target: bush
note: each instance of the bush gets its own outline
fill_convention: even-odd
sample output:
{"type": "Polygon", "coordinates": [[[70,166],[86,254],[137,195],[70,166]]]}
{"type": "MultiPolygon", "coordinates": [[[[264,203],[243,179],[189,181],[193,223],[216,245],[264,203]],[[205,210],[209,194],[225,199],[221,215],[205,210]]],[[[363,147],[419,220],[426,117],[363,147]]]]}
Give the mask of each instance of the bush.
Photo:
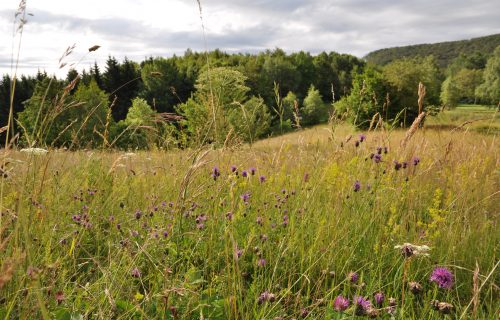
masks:
{"type": "Polygon", "coordinates": [[[303,103],[303,107],[301,111],[302,115],[302,121],[305,126],[315,125],[327,121],[329,116],[328,111],[328,105],[324,103],[321,96],[319,92],[312,84],[308,91],[308,93],[303,103]]]}

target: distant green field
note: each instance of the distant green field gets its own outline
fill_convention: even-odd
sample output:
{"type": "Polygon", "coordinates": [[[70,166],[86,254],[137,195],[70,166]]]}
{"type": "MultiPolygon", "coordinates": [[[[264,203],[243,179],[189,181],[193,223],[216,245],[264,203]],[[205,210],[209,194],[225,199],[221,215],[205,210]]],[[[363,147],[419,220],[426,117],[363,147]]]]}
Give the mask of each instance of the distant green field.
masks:
{"type": "Polygon", "coordinates": [[[483,133],[496,134],[500,132],[500,116],[495,106],[477,105],[463,104],[454,109],[446,110],[436,115],[428,118],[426,124],[427,128],[449,129],[458,128],[466,130],[472,130],[483,133]]]}

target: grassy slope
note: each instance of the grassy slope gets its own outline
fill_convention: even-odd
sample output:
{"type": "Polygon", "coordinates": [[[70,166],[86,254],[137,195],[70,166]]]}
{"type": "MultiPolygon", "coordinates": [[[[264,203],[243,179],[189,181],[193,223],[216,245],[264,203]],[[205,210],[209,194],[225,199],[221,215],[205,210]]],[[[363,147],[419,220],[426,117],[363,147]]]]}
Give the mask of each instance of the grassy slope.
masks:
{"type": "MultiPolygon", "coordinates": [[[[338,319],[340,314],[331,309],[336,295],[371,297],[377,290],[397,299],[398,317],[406,319],[442,319],[438,312],[431,310],[428,302],[434,298],[455,304],[454,316],[459,316],[471,300],[473,272],[477,262],[482,286],[477,312],[479,319],[494,318],[499,306],[489,273],[497,262],[496,249],[499,243],[498,226],[498,148],[493,135],[482,135],[469,131],[419,131],[404,150],[399,146],[405,132],[371,132],[357,149],[354,144],[359,135],[343,125],[332,135],[329,127],[318,127],[263,141],[238,150],[213,150],[194,161],[193,151],[136,153],[53,151],[42,157],[15,152],[9,153],[9,179],[3,179],[2,239],[11,236],[0,254],[0,261],[11,261],[13,272],[1,290],[0,315],[12,318],[39,318],[44,307],[51,316],[77,314],[95,318],[162,318],[175,308],[180,318],[241,319],[271,319],[278,316],[297,317],[306,310],[312,318],[338,319]],[[407,264],[394,246],[405,242],[427,244],[432,248],[430,258],[413,258],[407,264]],[[427,280],[435,265],[447,266],[455,275],[455,286],[450,290],[439,289],[427,280]],[[418,281],[425,287],[422,296],[414,296],[402,285],[408,281],[418,281]],[[378,165],[368,158],[378,146],[389,147],[378,165]],[[274,293],[277,301],[258,304],[257,299],[264,290],[274,293]],[[350,270],[360,273],[358,284],[351,284],[345,277],[350,270]],[[409,169],[394,170],[393,160],[410,162],[409,169]],[[241,171],[252,167],[257,169],[256,177],[242,178],[241,171]],[[213,166],[218,166],[222,173],[215,182],[210,175],[213,166]],[[239,176],[229,172],[230,164],[238,166],[239,176]],[[355,180],[361,181],[361,191],[353,192],[355,180]],[[416,167],[410,164],[416,155],[422,160],[416,167]],[[251,193],[247,205],[240,196],[246,193],[251,193]],[[65,296],[59,305],[56,300],[57,291],[65,296]],[[240,259],[235,256],[235,249],[243,250],[240,259]],[[140,273],[139,277],[131,276],[135,267],[140,273]],[[257,266],[260,258],[266,261],[265,266],[257,266]],[[266,182],[258,182],[261,175],[265,176],[266,182]]],[[[354,308],[345,311],[352,315],[354,308]]]]}

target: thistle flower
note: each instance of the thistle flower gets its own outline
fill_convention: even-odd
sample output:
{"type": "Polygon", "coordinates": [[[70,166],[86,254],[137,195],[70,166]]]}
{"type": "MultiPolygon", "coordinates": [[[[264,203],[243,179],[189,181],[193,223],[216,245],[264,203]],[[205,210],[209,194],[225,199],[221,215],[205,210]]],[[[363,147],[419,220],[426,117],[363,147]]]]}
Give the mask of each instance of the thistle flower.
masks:
{"type": "Polygon", "coordinates": [[[354,192],[356,192],[360,191],[361,187],[361,184],[357,179],[354,184],[354,192]]]}
{"type": "Polygon", "coordinates": [[[263,175],[262,174],[259,178],[260,183],[262,183],[266,181],[266,177],[263,175]]]}
{"type": "Polygon", "coordinates": [[[244,201],[245,204],[248,204],[250,198],[250,194],[251,193],[247,192],[243,194],[239,197],[244,201]]]}
{"type": "Polygon", "coordinates": [[[218,180],[217,179],[220,175],[220,171],[218,167],[213,167],[211,176],[212,176],[214,180],[218,180]]]}
{"type": "Polygon", "coordinates": [[[335,298],[334,303],[334,308],[335,310],[340,312],[344,311],[348,308],[350,303],[348,299],[341,295],[339,295],[335,298]]]}
{"type": "Polygon", "coordinates": [[[381,155],[382,153],[383,148],[381,147],[377,147],[377,154],[381,155]]]}
{"type": "Polygon", "coordinates": [[[263,258],[259,258],[257,262],[257,265],[260,267],[264,267],[266,264],[266,260],[263,258]]]}
{"type": "Polygon", "coordinates": [[[438,267],[433,270],[430,279],[431,282],[435,282],[439,287],[439,288],[450,289],[453,285],[454,281],[454,277],[451,271],[450,271],[446,268],[442,267],[438,267]]]}
{"type": "Polygon", "coordinates": [[[255,167],[251,167],[249,170],[251,175],[253,175],[251,176],[255,175],[256,171],[256,168],[255,167]]]}
{"type": "Polygon", "coordinates": [[[355,296],[353,300],[354,300],[356,306],[355,313],[355,314],[359,316],[368,314],[368,311],[372,309],[372,305],[370,301],[362,296],[355,296]]]}
{"type": "Polygon", "coordinates": [[[396,160],[394,160],[394,169],[397,171],[399,171],[400,168],[401,170],[402,164],[400,163],[396,160]]]}
{"type": "Polygon", "coordinates": [[[232,173],[238,172],[237,171],[237,167],[233,165],[231,165],[230,169],[232,173]]]}
{"type": "Polygon", "coordinates": [[[359,147],[360,143],[360,141],[355,141],[355,147],[359,147]]]}
{"type": "Polygon", "coordinates": [[[283,226],[287,226],[289,223],[289,219],[288,215],[284,215],[283,218],[283,226]]]}
{"type": "Polygon", "coordinates": [[[359,278],[359,274],[356,272],[352,271],[348,273],[347,278],[351,283],[357,283],[357,282],[359,278]]]}
{"type": "Polygon", "coordinates": [[[306,318],[310,313],[306,308],[302,308],[300,314],[300,315],[302,318],[306,318]]]}
{"type": "Polygon", "coordinates": [[[378,153],[374,155],[373,160],[375,163],[380,163],[382,160],[382,158],[380,154],[378,153]]]}
{"type": "Polygon", "coordinates": [[[62,303],[65,299],[65,297],[62,291],[59,291],[55,293],[55,299],[58,305],[62,303]]]}
{"type": "Polygon", "coordinates": [[[135,214],[135,218],[138,220],[141,218],[142,214],[143,213],[139,210],[136,210],[135,214]]]}
{"type": "Polygon", "coordinates": [[[309,174],[308,173],[304,173],[303,180],[304,182],[308,182],[309,178],[309,174]]]}
{"type": "Polygon", "coordinates": [[[359,136],[359,140],[360,142],[364,142],[366,139],[366,135],[364,134],[360,134],[359,136]]]}
{"type": "Polygon", "coordinates": [[[205,224],[203,223],[198,223],[197,225],[196,223],[196,228],[199,230],[201,230],[205,228],[205,224]]]}
{"type": "Polygon", "coordinates": [[[413,161],[413,165],[416,166],[419,164],[420,160],[420,158],[418,157],[414,157],[412,161],[413,161]]]}
{"type": "Polygon", "coordinates": [[[263,218],[260,216],[259,215],[256,219],[256,223],[261,226],[263,225],[263,218]]]}
{"type": "Polygon", "coordinates": [[[274,302],[276,297],[275,296],[274,294],[267,291],[263,291],[265,292],[261,293],[258,299],[258,303],[261,304],[265,302],[274,302]]]}
{"type": "Polygon", "coordinates": [[[242,256],[244,251],[241,249],[240,249],[236,246],[234,252],[234,256],[236,261],[237,260],[242,256]]]}
{"type": "Polygon", "coordinates": [[[139,278],[141,276],[141,272],[140,271],[136,266],[133,270],[132,268],[131,275],[131,276],[135,278],[139,278]]]}
{"type": "Polygon", "coordinates": [[[382,292],[378,292],[374,294],[374,296],[375,304],[379,307],[381,307],[383,305],[385,298],[384,294],[382,292]]]}
{"type": "Polygon", "coordinates": [[[242,177],[247,177],[248,175],[247,171],[245,170],[243,170],[242,173],[242,177]]]}

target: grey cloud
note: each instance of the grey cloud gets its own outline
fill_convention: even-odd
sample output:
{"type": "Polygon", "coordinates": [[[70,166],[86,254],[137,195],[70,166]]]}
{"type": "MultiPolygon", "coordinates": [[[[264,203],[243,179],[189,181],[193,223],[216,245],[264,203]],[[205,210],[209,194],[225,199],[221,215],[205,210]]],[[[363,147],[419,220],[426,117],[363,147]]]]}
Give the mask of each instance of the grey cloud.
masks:
{"type": "MultiPolygon", "coordinates": [[[[212,14],[221,12],[230,16],[234,12],[254,23],[251,27],[238,27],[238,21],[230,21],[230,25],[221,33],[207,32],[206,36],[209,49],[219,48],[228,51],[254,52],[279,46],[290,51],[306,50],[315,53],[322,51],[337,51],[362,56],[371,51],[385,47],[463,39],[495,33],[500,33],[500,20],[498,16],[500,5],[499,0],[441,0],[401,1],[384,0],[231,0],[202,0],[203,12],[210,18],[212,14]]],[[[188,48],[195,50],[204,50],[204,43],[202,31],[173,31],[153,27],[142,21],[126,18],[88,19],[39,11],[27,22],[35,30],[56,28],[66,30],[75,34],[75,41],[79,40],[80,35],[89,31],[109,43],[112,47],[103,49],[99,54],[135,57],[143,57],[153,55],[169,55],[183,52],[188,48]]],[[[13,11],[0,11],[0,20],[12,21],[13,11]]]]}

